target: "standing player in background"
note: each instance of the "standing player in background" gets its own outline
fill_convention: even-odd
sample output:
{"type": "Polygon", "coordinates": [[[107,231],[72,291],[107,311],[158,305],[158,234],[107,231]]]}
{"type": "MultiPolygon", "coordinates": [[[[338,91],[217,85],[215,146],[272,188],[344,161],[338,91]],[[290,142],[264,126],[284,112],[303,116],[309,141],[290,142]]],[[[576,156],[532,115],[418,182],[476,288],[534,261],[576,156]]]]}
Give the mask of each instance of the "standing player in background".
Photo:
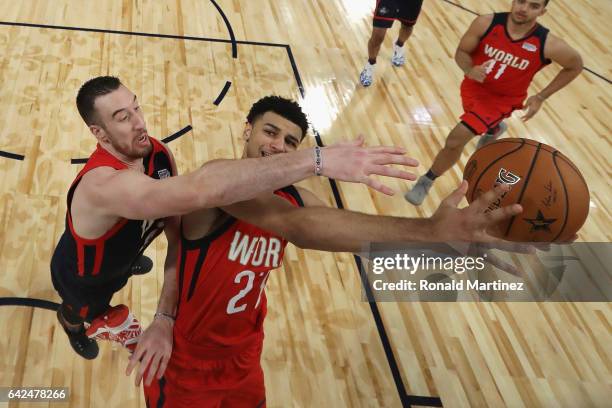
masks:
{"type": "Polygon", "coordinates": [[[360,84],[365,87],[372,85],[375,68],[376,60],[387,31],[393,24],[394,20],[399,20],[401,24],[397,40],[394,44],[392,57],[391,61],[394,66],[399,67],[405,64],[405,53],[404,44],[412,34],[413,28],[417,20],[421,10],[423,0],[377,0],[373,20],[373,30],[370,38],[368,42],[368,60],[360,75],[360,84]]]}
{"type": "MultiPolygon", "coordinates": [[[[417,161],[404,156],[401,148],[361,147],[362,140],[314,150],[296,152],[290,155],[267,157],[263,155],[246,160],[213,160],[187,175],[178,176],[172,154],[164,144],[149,136],[142,110],[136,96],[115,77],[105,76],[91,79],[82,86],[77,95],[77,109],[99,144],[75,179],[68,191],[65,229],[54,251],[50,265],[52,282],[62,300],[57,317],[75,351],[86,359],[96,358],[99,348],[94,338],[116,341],[129,348],[134,346],[141,332],[140,324],[125,305],[109,306],[113,295],[123,287],[131,276],[151,270],[151,262],[143,263],[142,253],[157,235],[165,230],[169,242],[164,275],[175,273],[179,215],[205,207],[217,207],[253,198],[266,191],[272,191],[316,174],[365,184],[382,192],[392,193],[391,189],[369,176],[375,174],[414,180],[414,175],[385,165],[392,164],[415,166],[417,161]]],[[[137,342],[152,355],[168,357],[172,347],[153,341],[169,329],[159,313],[174,312],[168,305],[160,302],[155,320],[137,342]]],[[[173,292],[177,288],[163,284],[162,293],[173,292]]]]}
{"type": "MultiPolygon", "coordinates": [[[[517,205],[501,208],[486,214],[483,210],[503,192],[506,186],[487,192],[468,207],[461,209],[456,208],[466,192],[467,183],[463,184],[445,200],[431,218],[405,218],[369,215],[327,207],[311,191],[290,185],[273,193],[265,193],[252,200],[214,209],[204,209],[182,216],[178,272],[170,284],[178,288],[177,297],[162,292],[160,303],[177,305],[176,314],[163,316],[169,324],[174,323],[174,347],[170,361],[150,357],[139,343],[128,367],[128,375],[140,363],[136,379],[138,385],[147,369],[145,394],[148,407],[176,408],[181,407],[265,407],[264,377],[260,362],[264,336],[263,327],[266,310],[265,286],[271,270],[280,266],[287,241],[302,248],[359,253],[367,242],[395,241],[438,242],[465,241],[498,242],[485,232],[488,226],[519,213],[522,209],[517,205]],[[158,379],[151,385],[154,375],[158,379]]],[[[251,108],[244,131],[245,144],[243,159],[294,152],[305,136],[309,124],[298,103],[270,95],[258,101],[251,108]]],[[[160,342],[173,340],[159,338],[160,342]]]]}
{"type": "Polygon", "coordinates": [[[478,148],[494,140],[507,130],[503,120],[511,115],[514,110],[528,108],[522,120],[527,121],[537,113],[545,100],[577,77],[583,68],[580,54],[557,36],[549,34],[549,30],[537,23],[537,18],[545,14],[549,0],[513,0],[510,12],[480,16],[475,19],[461,40],[454,59],[466,75],[460,87],[464,112],[460,121],[447,137],[444,148],[437,154],[431,167],[404,197],[415,206],[422,203],[434,181],[458,161],[465,146],[474,136],[483,135],[479,141],[478,148]],[[525,101],[527,90],[535,74],[552,60],[563,68],[545,88],[525,101]]]}

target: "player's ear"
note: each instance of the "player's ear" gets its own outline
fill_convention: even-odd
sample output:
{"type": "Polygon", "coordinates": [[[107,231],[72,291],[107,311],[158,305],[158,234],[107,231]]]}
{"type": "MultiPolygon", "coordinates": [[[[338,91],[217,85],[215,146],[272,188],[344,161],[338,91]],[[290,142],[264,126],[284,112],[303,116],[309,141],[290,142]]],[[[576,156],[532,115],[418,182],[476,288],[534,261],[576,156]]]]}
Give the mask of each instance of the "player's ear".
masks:
{"type": "Polygon", "coordinates": [[[249,141],[251,135],[252,129],[252,127],[251,123],[247,122],[246,121],[245,126],[243,133],[243,137],[245,141],[249,141]]]}
{"type": "Polygon", "coordinates": [[[92,124],[88,126],[90,131],[98,141],[99,142],[107,142],[108,140],[106,133],[102,127],[96,124],[92,124]]]}

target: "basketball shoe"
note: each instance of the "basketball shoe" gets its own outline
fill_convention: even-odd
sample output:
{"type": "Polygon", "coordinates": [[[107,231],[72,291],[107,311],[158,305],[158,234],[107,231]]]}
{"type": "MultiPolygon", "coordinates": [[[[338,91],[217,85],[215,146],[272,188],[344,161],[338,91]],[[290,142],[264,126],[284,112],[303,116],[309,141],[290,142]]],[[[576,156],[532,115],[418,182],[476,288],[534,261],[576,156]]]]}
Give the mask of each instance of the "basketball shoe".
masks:
{"type": "Polygon", "coordinates": [[[426,175],[420,176],[416,183],[411,190],[406,193],[404,197],[409,202],[416,206],[421,205],[428,193],[433,184],[434,181],[427,177],[426,175]]]}
{"type": "Polygon", "coordinates": [[[367,62],[365,66],[360,75],[360,82],[362,86],[367,87],[371,85],[373,81],[374,70],[375,66],[367,62]]]}
{"type": "Polygon", "coordinates": [[[391,60],[392,64],[397,67],[399,67],[405,64],[405,50],[403,46],[401,47],[396,44],[394,44],[393,53],[391,60]]]}
{"type": "Polygon", "coordinates": [[[480,138],[477,144],[477,149],[481,148],[481,147],[494,141],[500,137],[507,130],[507,126],[502,120],[497,127],[489,131],[482,136],[480,138]]]}
{"type": "Polygon", "coordinates": [[[118,305],[108,309],[104,314],[94,319],[86,332],[87,336],[91,339],[108,340],[116,342],[127,348],[131,353],[135,350],[138,340],[138,338],[142,331],[140,323],[129,310],[127,306],[123,305],[118,305]]]}
{"type": "Polygon", "coordinates": [[[96,358],[99,352],[99,348],[95,339],[88,338],[83,324],[80,324],[81,327],[77,330],[70,330],[63,325],[65,320],[61,314],[60,308],[57,313],[60,324],[69,338],[69,341],[74,351],[82,357],[89,360],[96,358]]]}

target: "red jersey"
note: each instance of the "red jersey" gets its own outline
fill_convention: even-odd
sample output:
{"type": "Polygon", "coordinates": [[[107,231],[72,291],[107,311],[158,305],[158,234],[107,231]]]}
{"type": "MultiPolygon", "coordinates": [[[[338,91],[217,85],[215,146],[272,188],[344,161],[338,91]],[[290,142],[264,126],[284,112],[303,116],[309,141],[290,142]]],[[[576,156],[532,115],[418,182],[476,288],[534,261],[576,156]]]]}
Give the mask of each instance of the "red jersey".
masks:
{"type": "MultiPolygon", "coordinates": [[[[178,302],[177,317],[174,329],[175,345],[173,355],[174,360],[212,359],[233,355],[263,338],[263,322],[267,312],[266,304],[265,285],[271,270],[280,266],[287,241],[282,238],[248,223],[230,217],[217,230],[198,240],[189,240],[184,237],[181,225],[181,238],[177,272],[178,290],[178,302]]],[[[274,192],[296,206],[304,206],[295,187],[290,186],[274,192]]]]}
{"type": "MultiPolygon", "coordinates": [[[[155,237],[160,234],[164,227],[164,220],[135,220],[121,219],[104,234],[96,239],[85,239],[79,236],[73,228],[71,212],[71,202],[76,188],[84,175],[92,169],[100,167],[111,167],[118,170],[128,169],[126,165],[99,145],[88,160],[85,166],[78,174],[68,191],[66,221],[66,226],[52,257],[51,268],[53,278],[64,287],[71,287],[75,291],[79,291],[82,285],[100,287],[102,284],[105,289],[117,291],[129,277],[128,269],[155,237]]],[[[160,142],[150,137],[153,149],[150,154],[143,158],[145,173],[152,178],[159,179],[173,176],[170,154],[160,142]]]]}
{"type": "Polygon", "coordinates": [[[549,30],[538,24],[523,38],[514,41],[509,35],[507,29],[507,21],[510,13],[495,13],[491,24],[481,38],[477,47],[471,55],[474,66],[486,64],[487,68],[487,75],[483,83],[479,83],[465,76],[462,87],[472,89],[477,93],[479,88],[502,97],[514,98],[519,104],[527,95],[527,90],[535,74],[544,66],[552,62],[544,57],[544,47],[549,30]]]}

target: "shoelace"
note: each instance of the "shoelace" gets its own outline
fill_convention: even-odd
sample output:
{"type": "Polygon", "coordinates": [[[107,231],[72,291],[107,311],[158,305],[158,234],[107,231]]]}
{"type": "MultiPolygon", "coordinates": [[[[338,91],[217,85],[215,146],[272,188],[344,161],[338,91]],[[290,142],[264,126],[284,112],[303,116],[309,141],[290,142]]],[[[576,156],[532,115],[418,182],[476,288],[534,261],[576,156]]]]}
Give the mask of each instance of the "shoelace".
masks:
{"type": "Polygon", "coordinates": [[[108,333],[108,338],[109,340],[117,342],[123,345],[129,340],[136,338],[140,335],[140,331],[138,330],[133,330],[135,329],[129,330],[125,331],[124,331],[117,335],[110,333],[108,333]]]}

